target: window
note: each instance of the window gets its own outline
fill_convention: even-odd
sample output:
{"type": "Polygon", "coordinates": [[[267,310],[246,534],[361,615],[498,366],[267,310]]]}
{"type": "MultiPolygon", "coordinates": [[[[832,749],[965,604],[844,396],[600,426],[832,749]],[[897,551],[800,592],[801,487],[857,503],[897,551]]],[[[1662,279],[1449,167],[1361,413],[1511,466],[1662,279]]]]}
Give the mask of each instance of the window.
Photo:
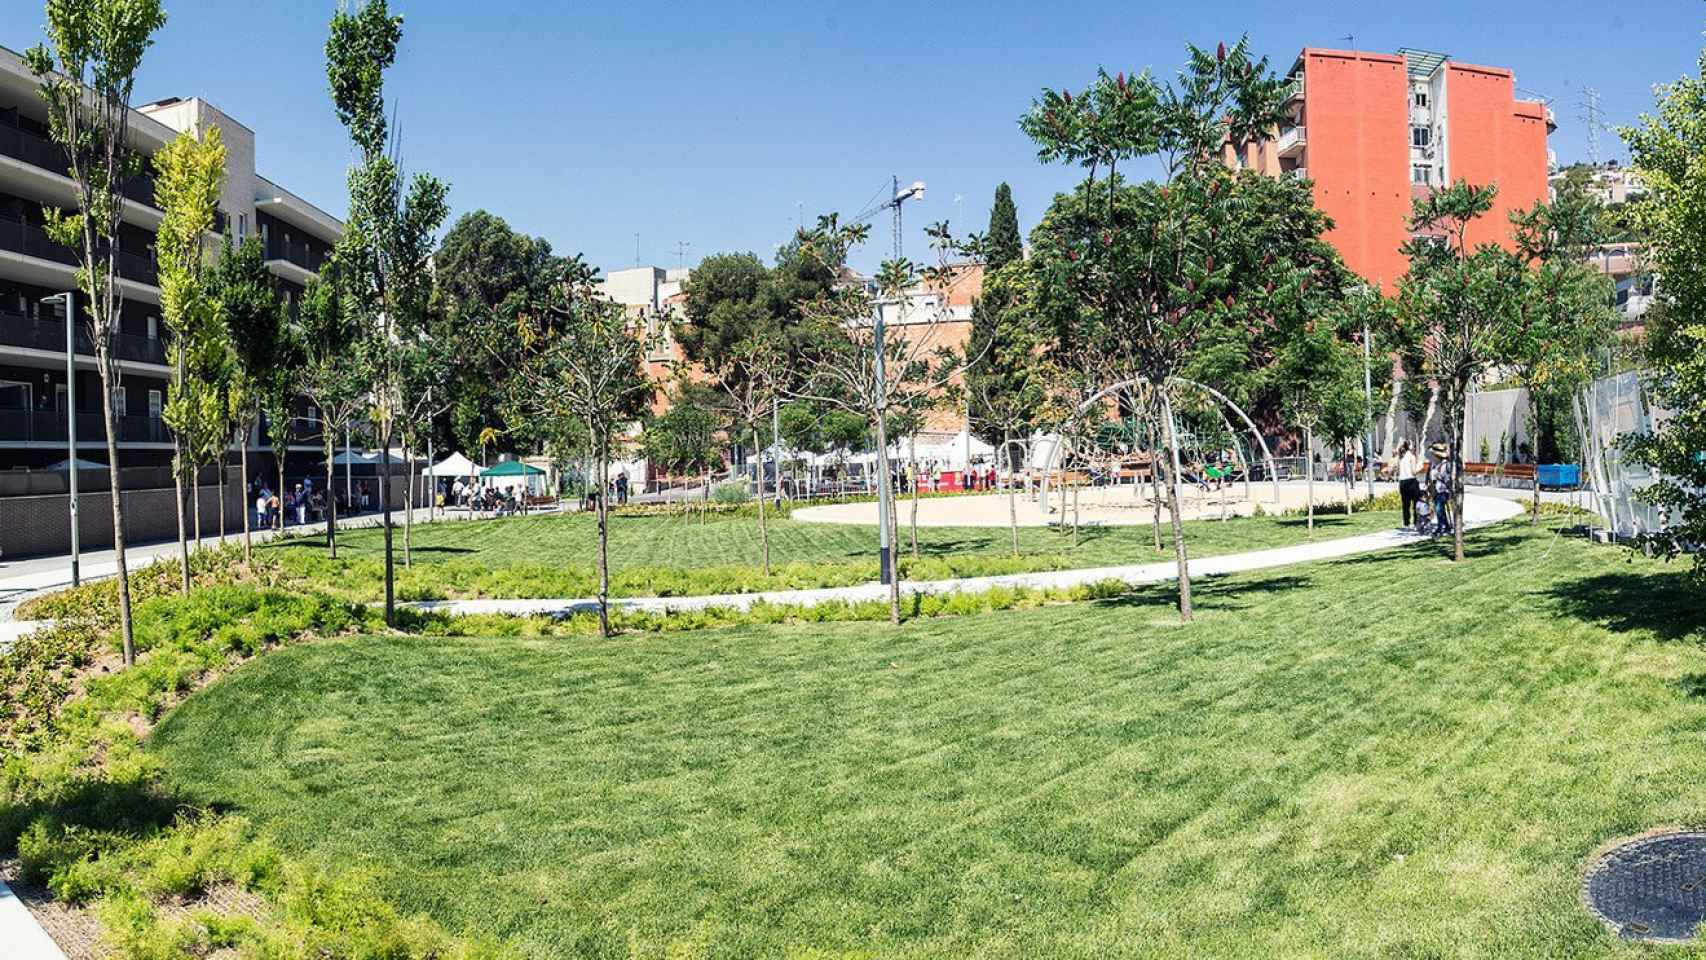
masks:
{"type": "Polygon", "coordinates": [[[158,318],[153,316],[147,317],[147,335],[148,339],[153,340],[158,339],[158,318]]]}
{"type": "Polygon", "coordinates": [[[1431,174],[1432,170],[1431,166],[1418,164],[1412,166],[1412,183],[1417,184],[1426,185],[1431,184],[1432,180],[1431,174]]]}
{"type": "Polygon", "coordinates": [[[115,417],[122,417],[127,416],[127,395],[125,386],[113,387],[112,399],[113,411],[115,417]]]}
{"type": "Polygon", "coordinates": [[[154,419],[159,419],[162,412],[162,394],[160,390],[150,389],[148,392],[149,416],[154,419]]]}
{"type": "Polygon", "coordinates": [[[1427,126],[1412,126],[1412,145],[1415,147],[1428,147],[1431,143],[1431,128],[1427,126]]]}
{"type": "Polygon", "coordinates": [[[67,385],[63,383],[57,383],[55,386],[55,408],[57,411],[64,412],[68,410],[68,394],[67,385]]]}
{"type": "Polygon", "coordinates": [[[308,405],[307,418],[310,424],[317,428],[319,423],[319,412],[316,406],[308,405]]]}
{"type": "Polygon", "coordinates": [[[1413,99],[1414,106],[1424,108],[1429,107],[1429,95],[1427,91],[1423,90],[1418,90],[1414,92],[1413,99]]]}
{"type": "Polygon", "coordinates": [[[247,237],[247,218],[246,214],[240,213],[237,217],[237,236],[239,240],[247,237]]]}

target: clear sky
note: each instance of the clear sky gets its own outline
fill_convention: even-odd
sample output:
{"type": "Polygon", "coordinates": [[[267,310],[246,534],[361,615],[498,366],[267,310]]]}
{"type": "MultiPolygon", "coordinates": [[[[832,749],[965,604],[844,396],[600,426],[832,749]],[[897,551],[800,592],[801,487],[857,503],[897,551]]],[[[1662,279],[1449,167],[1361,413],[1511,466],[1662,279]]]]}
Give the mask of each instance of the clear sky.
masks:
{"type": "MultiPolygon", "coordinates": [[[[929,184],[925,201],[907,210],[906,251],[915,261],[928,256],[922,226],[946,218],[959,230],[983,228],[995,184],[1010,182],[1025,231],[1072,173],[1041,166],[1014,122],[1042,86],[1083,87],[1097,68],[1174,72],[1188,41],[1208,45],[1246,33],[1282,72],[1304,45],[1384,50],[1404,46],[1444,51],[1458,60],[1512,68],[1520,88],[1553,100],[1560,126],[1551,143],[1562,162],[1585,158],[1587,138],[1577,112],[1583,86],[1596,87],[1609,123],[1626,122],[1651,104],[1651,85],[1693,71],[1706,9],[1699,0],[1432,0],[1423,4],[1359,0],[1186,3],[1113,2],[709,3],[581,3],[563,0],[392,0],[405,22],[400,61],[387,80],[402,126],[405,163],[449,180],[453,214],[484,207],[607,270],[634,265],[636,241],[643,262],[674,267],[682,241],[688,266],[711,251],[749,250],[768,257],[802,213],[861,210],[895,175],[929,184]]],[[[337,214],[344,210],[343,174],[351,154],[324,92],[323,43],[332,0],[165,0],[170,20],[145,60],[136,100],[200,95],[256,130],[260,171],[337,214]]],[[[22,50],[42,37],[39,0],[11,0],[0,6],[0,44],[22,50]]],[[[857,262],[868,269],[889,246],[886,219],[857,262]]],[[[1624,155],[1615,135],[1603,134],[1602,157],[1624,155]]]]}

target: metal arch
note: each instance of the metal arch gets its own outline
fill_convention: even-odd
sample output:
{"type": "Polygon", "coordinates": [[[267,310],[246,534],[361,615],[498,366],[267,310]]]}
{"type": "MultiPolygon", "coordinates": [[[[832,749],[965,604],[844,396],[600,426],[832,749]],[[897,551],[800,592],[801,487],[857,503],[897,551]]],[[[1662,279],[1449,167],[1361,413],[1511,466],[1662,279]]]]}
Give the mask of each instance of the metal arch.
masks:
{"type": "MultiPolygon", "coordinates": [[[[1194,387],[1203,391],[1220,403],[1234,411],[1247,426],[1261,448],[1274,489],[1276,510],[1280,504],[1279,480],[1273,457],[1264,437],[1242,408],[1216,389],[1195,381],[1180,377],[1173,377],[1172,382],[1194,387]]],[[[1109,394],[1145,383],[1144,378],[1133,378],[1107,386],[1084,401],[1066,422],[1059,433],[1063,436],[1070,431],[1064,428],[1069,426],[1094,405],[1104,400],[1109,394]]],[[[1050,445],[1049,453],[1042,467],[1043,471],[1040,490],[1042,503],[1047,503],[1049,477],[1062,442],[1057,442],[1050,445]]]]}

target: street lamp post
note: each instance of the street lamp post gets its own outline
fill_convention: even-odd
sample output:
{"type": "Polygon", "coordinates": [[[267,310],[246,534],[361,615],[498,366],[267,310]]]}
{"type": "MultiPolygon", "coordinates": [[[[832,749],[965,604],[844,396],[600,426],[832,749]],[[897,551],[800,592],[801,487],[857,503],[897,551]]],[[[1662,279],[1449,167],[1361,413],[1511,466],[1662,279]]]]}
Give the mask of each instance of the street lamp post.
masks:
{"type": "MultiPolygon", "coordinates": [[[[70,539],[70,569],[72,586],[80,586],[79,471],[79,462],[77,450],[75,372],[75,292],[69,290],[43,299],[42,303],[63,300],[65,308],[66,360],[66,406],[68,445],[68,488],[70,539]]],[[[111,495],[118,496],[116,489],[111,495]]]]}

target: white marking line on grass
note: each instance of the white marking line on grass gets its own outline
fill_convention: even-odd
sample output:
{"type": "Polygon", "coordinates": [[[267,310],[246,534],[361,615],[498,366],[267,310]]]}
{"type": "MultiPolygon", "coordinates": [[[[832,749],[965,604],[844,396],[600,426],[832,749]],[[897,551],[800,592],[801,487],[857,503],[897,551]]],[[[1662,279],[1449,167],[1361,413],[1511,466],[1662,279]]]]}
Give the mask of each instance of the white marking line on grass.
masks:
{"type": "MultiPolygon", "coordinates": [[[[1114,580],[1137,586],[1174,580],[1177,565],[1172,560],[1141,564],[901,583],[901,596],[920,594],[980,593],[995,589],[1062,589],[1114,580]]],[[[1388,530],[1363,535],[1191,560],[1188,566],[1193,579],[1274,568],[1377,551],[1420,541],[1423,537],[1409,530],[1388,530]]],[[[888,588],[878,582],[858,586],[700,596],[610,599],[611,607],[635,611],[665,613],[719,609],[748,610],[757,604],[812,606],[828,602],[886,601],[888,588]]],[[[414,610],[462,615],[484,614],[565,616],[597,610],[596,598],[514,600],[485,599],[411,602],[399,605],[414,610]]],[[[1471,494],[1466,497],[1467,529],[1489,525],[1520,515],[1525,507],[1513,501],[1471,494]]]]}

